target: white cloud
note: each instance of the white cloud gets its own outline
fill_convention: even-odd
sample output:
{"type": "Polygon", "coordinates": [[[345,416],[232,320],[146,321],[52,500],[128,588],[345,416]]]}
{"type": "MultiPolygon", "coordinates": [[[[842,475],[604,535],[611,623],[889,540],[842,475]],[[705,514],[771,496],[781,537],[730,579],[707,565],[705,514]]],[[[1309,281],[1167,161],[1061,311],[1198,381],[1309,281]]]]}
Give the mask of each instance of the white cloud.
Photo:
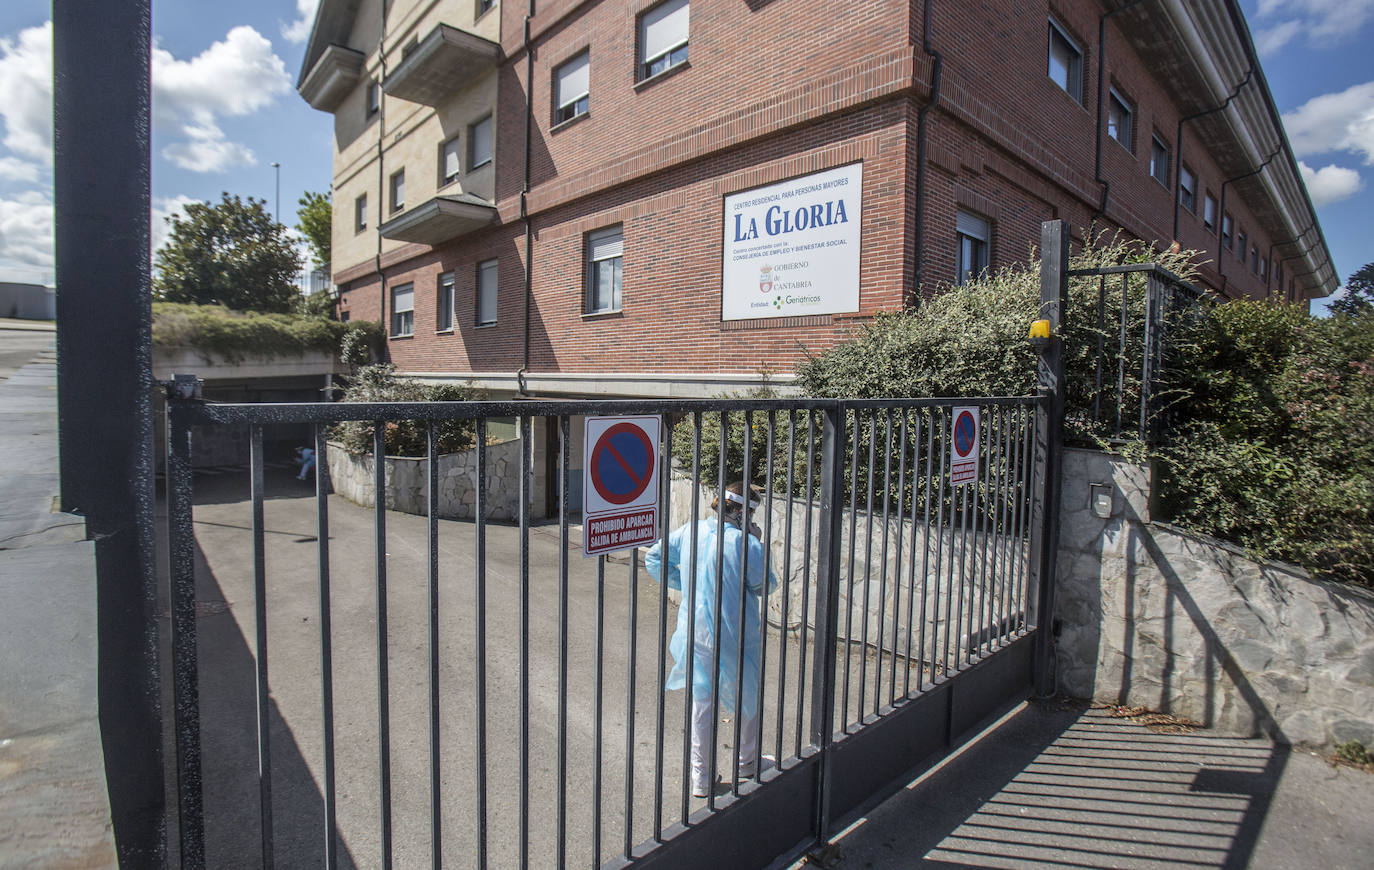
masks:
{"type": "Polygon", "coordinates": [[[298,16],[295,21],[281,24],[281,32],[284,38],[293,43],[302,43],[308,38],[312,28],[319,0],[296,0],[298,16]]]}
{"type": "Polygon", "coordinates": [[[1259,0],[1259,19],[1283,19],[1276,24],[1267,24],[1260,28],[1261,37],[1259,46],[1262,51],[1276,51],[1284,44],[1300,34],[1305,35],[1309,44],[1315,48],[1355,37],[1374,14],[1374,0],[1259,0]]]}
{"type": "Polygon", "coordinates": [[[0,156],[0,181],[37,182],[39,175],[40,165],[9,156],[0,156]]]}
{"type": "Polygon", "coordinates": [[[1315,206],[1320,207],[1352,196],[1363,188],[1363,182],[1358,172],[1354,170],[1333,165],[1328,165],[1318,170],[1314,170],[1305,163],[1300,161],[1299,166],[1303,179],[1315,206]]]}
{"type": "Polygon", "coordinates": [[[0,117],[4,120],[5,134],[2,143],[16,154],[50,165],[52,160],[52,32],[51,21],[40,26],[22,30],[15,39],[0,38],[0,95],[0,117]]]}
{"type": "Polygon", "coordinates": [[[229,31],[225,38],[190,60],[179,60],[163,48],[155,47],[152,52],[153,118],[160,127],[176,127],[186,139],[164,146],[162,155],[184,169],[199,172],[221,172],[235,166],[256,164],[256,160],[250,148],[228,140],[216,122],[219,117],[248,115],[271,104],[281,94],[290,90],[290,80],[282,60],[273,53],[270,41],[249,26],[238,26],[229,31]]]}
{"type": "Polygon", "coordinates": [[[252,150],[240,144],[228,141],[219,127],[212,123],[183,125],[182,132],[189,137],[189,141],[177,142],[164,147],[161,153],[167,159],[186,170],[204,173],[222,173],[233,167],[255,165],[257,161],[252,150]]]}
{"type": "Polygon", "coordinates": [[[1291,20],[1272,27],[1263,28],[1257,32],[1255,41],[1257,49],[1262,56],[1269,56],[1276,53],[1302,32],[1302,22],[1291,20]]]}
{"type": "Polygon", "coordinates": [[[1338,151],[1347,151],[1362,154],[1366,164],[1374,165],[1374,81],[1355,85],[1341,92],[1321,95],[1313,98],[1294,111],[1283,115],[1284,124],[1295,152],[1300,156],[1338,151]]]}
{"type": "Polygon", "coordinates": [[[184,217],[186,205],[200,201],[183,195],[153,198],[150,217],[151,241],[151,251],[154,255],[166,242],[170,234],[170,224],[168,219],[175,215],[184,217]]]}
{"type": "Polygon", "coordinates": [[[52,201],[47,194],[39,191],[25,191],[10,197],[0,198],[0,274],[16,271],[45,283],[51,280],[54,266],[53,228],[54,224],[52,201]]]}

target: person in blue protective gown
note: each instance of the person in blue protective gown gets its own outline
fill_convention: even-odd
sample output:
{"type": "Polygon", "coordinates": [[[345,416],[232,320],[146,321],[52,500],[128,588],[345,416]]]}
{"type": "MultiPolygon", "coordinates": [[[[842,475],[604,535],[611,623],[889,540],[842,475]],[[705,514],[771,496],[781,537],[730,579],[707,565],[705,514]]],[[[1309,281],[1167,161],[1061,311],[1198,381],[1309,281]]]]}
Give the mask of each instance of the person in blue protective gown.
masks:
{"type": "MultiPolygon", "coordinates": [[[[759,502],[758,491],[737,481],[726,488],[723,507],[718,497],[711,505],[717,516],[678,527],[668,536],[667,587],[684,591],[670,648],[674,663],[665,688],[669,690],[684,689],[689,666],[692,672],[691,705],[691,776],[694,796],[705,797],[715,778],[710,762],[710,749],[715,739],[716,716],[712,708],[713,668],[718,676],[719,714],[739,716],[741,735],[737,761],[741,778],[753,776],[758,768],[758,734],[762,599],[777,587],[777,581],[770,571],[765,579],[764,549],[758,528],[750,523],[750,515],[759,502]],[[724,537],[719,589],[717,585],[718,534],[724,537]],[[691,562],[693,536],[696,541],[696,566],[691,562]],[[715,643],[719,605],[719,646],[715,643]],[[688,636],[696,638],[689,652],[688,636]],[[719,653],[719,668],[713,667],[719,653]]],[[[662,540],[645,552],[646,570],[655,580],[664,582],[662,540]]]]}

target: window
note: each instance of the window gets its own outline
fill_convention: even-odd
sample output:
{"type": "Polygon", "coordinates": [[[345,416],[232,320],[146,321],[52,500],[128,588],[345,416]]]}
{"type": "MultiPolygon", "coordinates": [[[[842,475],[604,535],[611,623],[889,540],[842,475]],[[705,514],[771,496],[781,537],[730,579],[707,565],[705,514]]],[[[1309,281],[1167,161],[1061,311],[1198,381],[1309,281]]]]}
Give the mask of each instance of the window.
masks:
{"type": "Polygon", "coordinates": [[[367,194],[362,194],[355,199],[355,231],[360,232],[367,228],[367,194]]]}
{"type": "Polygon", "coordinates": [[[453,321],[455,286],[454,274],[450,272],[439,275],[438,283],[436,325],[436,331],[447,331],[453,329],[453,321]]]}
{"type": "Polygon", "coordinates": [[[1245,232],[1242,228],[1238,233],[1237,240],[1237,257],[1243,264],[1246,257],[1246,247],[1247,237],[1245,232]]]}
{"type": "Polygon", "coordinates": [[[1267,280],[1268,272],[1268,258],[1264,258],[1259,261],[1260,268],[1259,273],[1261,277],[1267,280]]]}
{"type": "Polygon", "coordinates": [[[1048,77],[1078,102],[1082,102],[1082,52],[1060,27],[1052,21],[1049,24],[1048,77]]]}
{"type": "Polygon", "coordinates": [[[647,79],[686,62],[688,58],[689,4],[686,0],[667,0],[647,12],[641,17],[639,27],[640,67],[640,80],[647,79]]]}
{"type": "Polygon", "coordinates": [[[392,288],[392,337],[413,335],[413,303],[414,299],[413,284],[409,283],[392,288]]]}
{"type": "Polygon", "coordinates": [[[1180,168],[1179,183],[1179,196],[1182,206],[1190,212],[1196,213],[1196,189],[1197,183],[1195,173],[1185,165],[1180,168]]]}
{"type": "Polygon", "coordinates": [[[959,285],[975,279],[987,269],[990,234],[990,226],[986,220],[960,210],[957,214],[956,227],[957,249],[956,280],[959,285]]]}
{"type": "Polygon", "coordinates": [[[470,170],[488,163],[492,160],[492,153],[493,143],[492,139],[493,127],[493,116],[489,115],[475,123],[469,128],[470,155],[470,170]]]}
{"type": "Polygon", "coordinates": [[[340,313],[340,321],[345,323],[350,322],[350,312],[346,310],[340,313]]]}
{"type": "Polygon", "coordinates": [[[554,124],[562,123],[587,113],[589,109],[589,51],[584,51],[578,56],[558,67],[555,73],[555,107],[554,124]]]}
{"type": "Polygon", "coordinates": [[[380,107],[380,87],[378,82],[374,81],[370,81],[367,87],[366,96],[366,115],[369,119],[378,112],[380,107]]]}
{"type": "Polygon", "coordinates": [[[1229,214],[1223,215],[1221,231],[1222,246],[1229,250],[1232,246],[1232,238],[1234,226],[1232,217],[1229,214]]]}
{"type": "Polygon", "coordinates": [[[440,185],[446,185],[457,180],[461,172],[460,145],[460,138],[456,136],[440,145],[440,185]]]}
{"type": "Polygon", "coordinates": [[[1251,269],[1253,273],[1258,274],[1259,270],[1259,259],[1257,247],[1252,246],[1250,250],[1250,255],[1251,269]]]}
{"type": "Polygon", "coordinates": [[[1128,150],[1132,150],[1133,124],[1133,111],[1114,88],[1109,92],[1108,120],[1108,135],[1118,142],[1128,150]]]}
{"type": "Polygon", "coordinates": [[[477,287],[476,322],[478,326],[490,325],[497,323],[498,279],[498,261],[494,259],[480,263],[477,268],[477,287]]]}
{"type": "Polygon", "coordinates": [[[390,207],[393,212],[398,211],[404,208],[405,196],[405,175],[404,168],[391,175],[389,187],[390,193],[390,207]]]}
{"type": "Polygon", "coordinates": [[[623,229],[617,226],[588,234],[587,243],[586,313],[596,313],[614,311],[621,309],[622,284],[623,229]]]}
{"type": "Polygon", "coordinates": [[[1206,229],[1212,232],[1216,232],[1216,217],[1218,204],[1215,197],[1209,193],[1204,196],[1204,205],[1203,218],[1206,229]]]}
{"type": "Polygon", "coordinates": [[[477,0],[477,17],[479,17],[486,12],[493,8],[495,4],[495,0],[477,0]]]}
{"type": "Polygon", "coordinates": [[[1154,136],[1151,144],[1150,175],[1167,188],[1169,184],[1169,160],[1170,156],[1169,149],[1158,137],[1154,136]]]}

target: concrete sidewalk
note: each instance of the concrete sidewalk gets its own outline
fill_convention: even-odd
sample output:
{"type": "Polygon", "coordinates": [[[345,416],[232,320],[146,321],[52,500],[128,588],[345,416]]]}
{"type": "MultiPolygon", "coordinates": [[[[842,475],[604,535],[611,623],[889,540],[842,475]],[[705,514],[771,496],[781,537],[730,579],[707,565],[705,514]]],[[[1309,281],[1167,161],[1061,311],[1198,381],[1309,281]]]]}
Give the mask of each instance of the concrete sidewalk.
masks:
{"type": "Polygon", "coordinates": [[[1311,754],[1271,745],[1267,740],[1220,738],[1201,730],[1156,729],[1079,703],[1052,702],[1023,704],[987,730],[981,738],[873,810],[819,854],[795,866],[837,870],[978,867],[1161,868],[1165,867],[1350,868],[1374,866],[1374,830],[1368,822],[1374,801],[1374,774],[1333,765],[1311,754]]]}

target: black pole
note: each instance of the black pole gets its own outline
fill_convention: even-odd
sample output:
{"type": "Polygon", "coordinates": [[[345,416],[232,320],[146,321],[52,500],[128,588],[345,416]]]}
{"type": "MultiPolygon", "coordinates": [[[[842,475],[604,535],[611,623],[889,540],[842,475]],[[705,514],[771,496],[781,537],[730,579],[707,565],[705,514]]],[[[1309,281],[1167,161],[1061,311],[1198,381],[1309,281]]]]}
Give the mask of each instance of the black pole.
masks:
{"type": "Polygon", "coordinates": [[[98,674],[99,715],[115,838],[121,867],[161,867],[165,859],[163,761],[157,645],[154,513],[149,247],[150,1],[65,0],[54,4],[54,186],[56,211],[58,392],[61,507],[85,515],[87,535],[94,542],[97,576],[98,674]]]}

